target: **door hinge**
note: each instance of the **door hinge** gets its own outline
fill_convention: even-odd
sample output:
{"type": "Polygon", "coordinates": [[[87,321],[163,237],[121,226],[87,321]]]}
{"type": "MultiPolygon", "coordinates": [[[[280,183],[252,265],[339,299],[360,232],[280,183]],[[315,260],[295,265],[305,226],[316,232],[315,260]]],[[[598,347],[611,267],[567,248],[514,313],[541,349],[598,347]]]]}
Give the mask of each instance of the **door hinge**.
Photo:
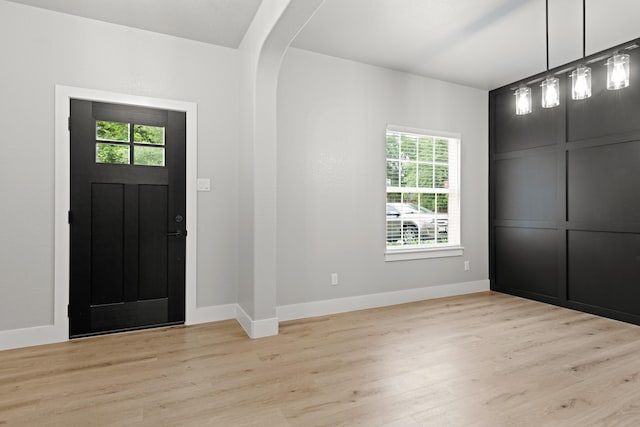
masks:
{"type": "Polygon", "coordinates": [[[72,214],[70,210],[68,212],[68,224],[71,224],[72,222],[72,214]]]}
{"type": "Polygon", "coordinates": [[[72,306],[68,305],[67,310],[67,315],[69,319],[71,316],[71,307],[72,306]]]}
{"type": "Polygon", "coordinates": [[[71,123],[72,121],[70,115],[68,118],[68,130],[71,131],[71,123]]]}

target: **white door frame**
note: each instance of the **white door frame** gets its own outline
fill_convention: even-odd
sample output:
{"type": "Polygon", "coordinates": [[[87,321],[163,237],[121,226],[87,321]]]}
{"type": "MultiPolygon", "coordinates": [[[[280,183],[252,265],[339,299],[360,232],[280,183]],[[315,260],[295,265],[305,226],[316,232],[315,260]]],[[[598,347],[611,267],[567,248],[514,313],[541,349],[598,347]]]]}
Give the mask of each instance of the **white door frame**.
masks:
{"type": "Polygon", "coordinates": [[[68,222],[68,212],[70,208],[70,134],[68,128],[68,118],[70,114],[70,99],[77,99],[131,105],[186,112],[186,219],[188,234],[186,241],[185,311],[187,324],[192,323],[196,312],[197,228],[197,103],[153,98],[58,85],[56,85],[55,91],[55,182],[54,255],[54,323],[47,341],[52,342],[69,340],[69,320],[67,316],[67,307],[69,303],[69,292],[70,274],[69,270],[70,254],[70,228],[68,222]]]}

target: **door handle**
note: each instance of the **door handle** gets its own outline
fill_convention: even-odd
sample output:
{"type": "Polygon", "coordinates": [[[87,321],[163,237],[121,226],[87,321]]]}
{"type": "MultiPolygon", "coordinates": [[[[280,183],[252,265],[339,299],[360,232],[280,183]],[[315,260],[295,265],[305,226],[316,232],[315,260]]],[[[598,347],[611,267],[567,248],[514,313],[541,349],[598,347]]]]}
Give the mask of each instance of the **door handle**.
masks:
{"type": "MultiPolygon", "coordinates": [[[[172,236],[181,237],[183,234],[181,230],[177,230],[176,232],[171,232],[167,233],[167,236],[172,236]]],[[[186,231],[185,234],[186,236],[186,231]]]]}

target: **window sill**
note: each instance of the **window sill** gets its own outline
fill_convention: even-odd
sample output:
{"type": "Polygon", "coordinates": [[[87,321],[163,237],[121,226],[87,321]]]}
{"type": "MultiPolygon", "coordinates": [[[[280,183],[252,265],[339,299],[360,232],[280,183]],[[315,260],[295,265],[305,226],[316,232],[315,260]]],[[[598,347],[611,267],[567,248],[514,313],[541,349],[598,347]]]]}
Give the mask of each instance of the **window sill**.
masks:
{"type": "Polygon", "coordinates": [[[389,250],[385,252],[385,262],[435,258],[450,257],[462,256],[465,248],[461,246],[451,246],[449,247],[430,248],[408,249],[389,250]]]}

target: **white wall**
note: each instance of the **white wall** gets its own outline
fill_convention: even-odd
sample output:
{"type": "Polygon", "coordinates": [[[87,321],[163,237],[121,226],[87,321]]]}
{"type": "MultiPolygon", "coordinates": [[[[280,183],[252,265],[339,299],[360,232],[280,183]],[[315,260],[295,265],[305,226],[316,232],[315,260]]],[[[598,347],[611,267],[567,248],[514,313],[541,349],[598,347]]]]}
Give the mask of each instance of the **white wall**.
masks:
{"type": "MultiPolygon", "coordinates": [[[[241,101],[240,195],[241,228],[239,232],[240,240],[240,263],[238,303],[247,317],[260,322],[263,336],[277,334],[276,299],[277,280],[276,273],[276,251],[277,137],[277,90],[279,69],[284,55],[290,43],[322,4],[325,0],[270,0],[262,3],[239,47],[243,76],[241,86],[241,101]]],[[[248,335],[256,337],[256,331],[252,325],[248,335]]]]}
{"type": "Polygon", "coordinates": [[[278,306],[329,299],[488,279],[488,92],[291,48],[286,55],[281,70],[278,93],[278,213],[277,256],[278,306]],[[384,262],[385,238],[385,130],[387,123],[425,129],[461,133],[461,199],[462,215],[461,234],[464,256],[458,257],[394,262],[384,262]],[[339,273],[340,285],[330,286],[331,272],[339,273]],[[471,271],[463,271],[463,260],[470,260],[471,271]]]}
{"type": "Polygon", "coordinates": [[[198,194],[198,307],[235,303],[238,270],[236,237],[238,205],[237,165],[239,65],[237,50],[219,47],[10,3],[0,0],[0,122],[2,155],[0,159],[0,294],[0,331],[51,324],[53,316],[54,88],[56,84],[145,96],[194,102],[198,104],[198,176],[212,178],[212,192],[198,194]]]}

